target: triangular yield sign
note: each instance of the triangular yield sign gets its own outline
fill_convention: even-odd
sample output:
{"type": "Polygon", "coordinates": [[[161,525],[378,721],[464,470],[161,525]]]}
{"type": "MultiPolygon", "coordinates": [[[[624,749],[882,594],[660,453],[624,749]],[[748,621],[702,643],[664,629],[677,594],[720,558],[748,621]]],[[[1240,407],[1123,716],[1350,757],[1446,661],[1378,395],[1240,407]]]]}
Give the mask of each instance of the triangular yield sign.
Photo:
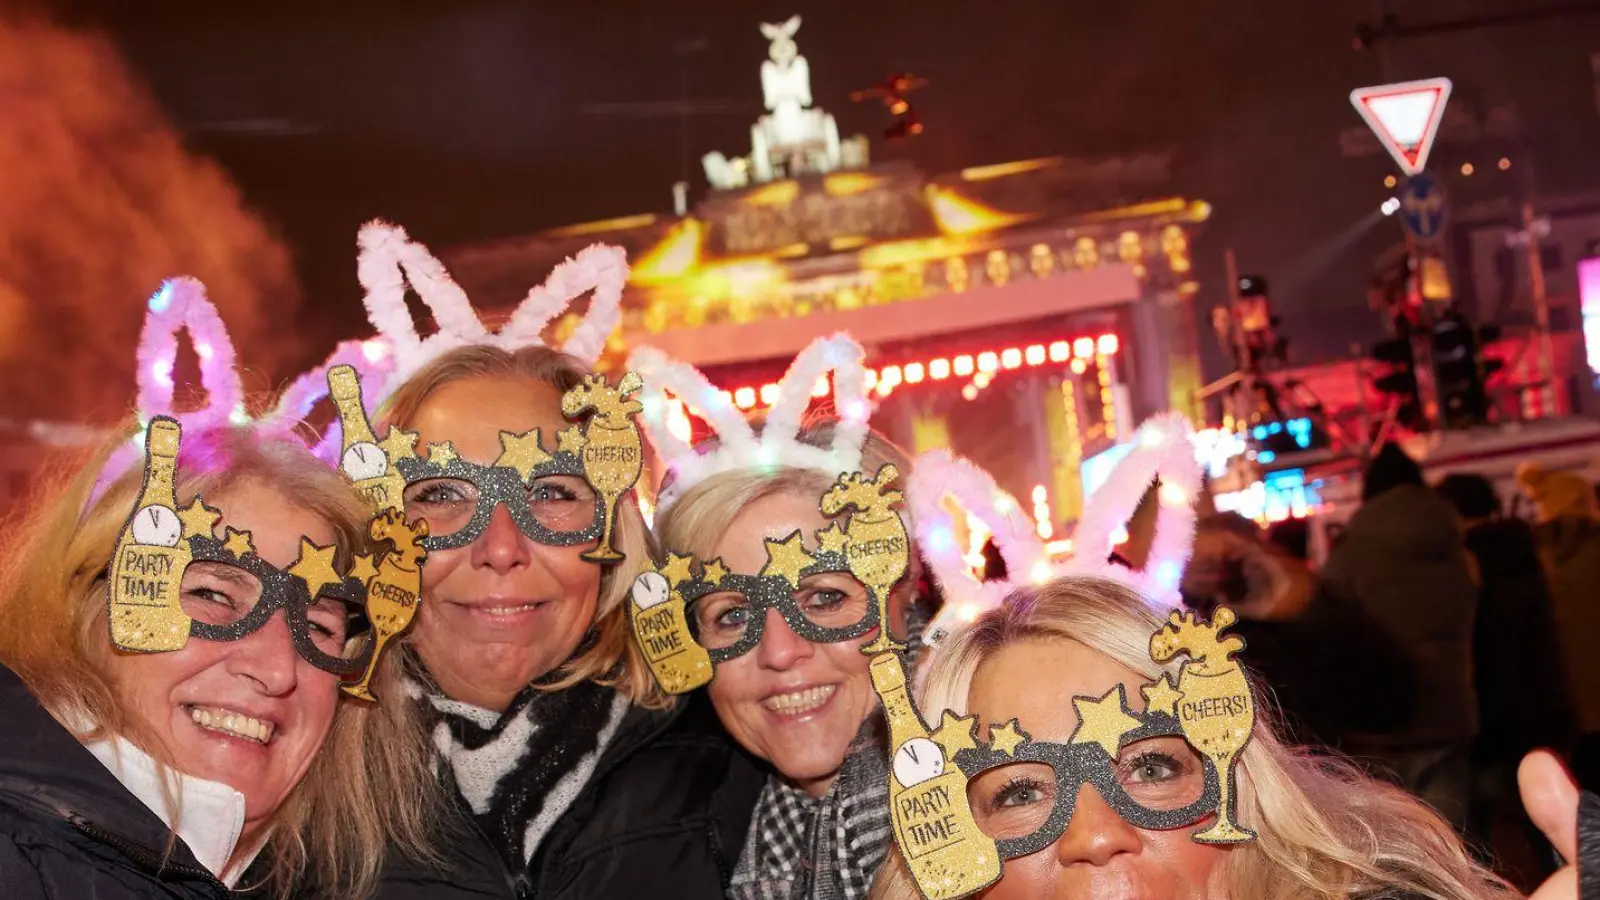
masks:
{"type": "Polygon", "coordinates": [[[1453,85],[1448,78],[1432,78],[1416,81],[1359,88],[1351,92],[1349,99],[1407,176],[1423,171],[1453,85]]]}

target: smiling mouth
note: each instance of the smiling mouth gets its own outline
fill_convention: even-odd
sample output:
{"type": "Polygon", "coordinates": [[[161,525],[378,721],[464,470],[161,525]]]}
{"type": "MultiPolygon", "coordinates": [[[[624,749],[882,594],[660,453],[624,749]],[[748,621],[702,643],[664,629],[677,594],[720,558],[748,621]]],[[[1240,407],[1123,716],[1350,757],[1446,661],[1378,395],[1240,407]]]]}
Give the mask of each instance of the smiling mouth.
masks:
{"type": "Polygon", "coordinates": [[[274,724],[237,712],[219,708],[199,706],[187,706],[191,716],[196,725],[204,729],[264,745],[270,742],[276,729],[274,724]]]}
{"type": "Polygon", "coordinates": [[[787,693],[779,694],[765,698],[761,703],[770,711],[785,715],[797,715],[812,711],[822,706],[830,699],[837,689],[837,685],[824,685],[787,693]]]}
{"type": "Polygon", "coordinates": [[[524,603],[514,603],[491,606],[483,605],[462,605],[470,612],[483,615],[499,617],[508,617],[533,612],[546,605],[545,601],[533,601],[524,603]]]}

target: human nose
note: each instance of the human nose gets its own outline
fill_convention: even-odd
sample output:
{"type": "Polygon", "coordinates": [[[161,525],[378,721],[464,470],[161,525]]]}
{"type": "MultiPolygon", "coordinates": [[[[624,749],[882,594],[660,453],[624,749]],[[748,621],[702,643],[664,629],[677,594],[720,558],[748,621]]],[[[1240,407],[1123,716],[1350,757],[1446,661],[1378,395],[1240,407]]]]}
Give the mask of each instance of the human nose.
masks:
{"type": "Polygon", "coordinates": [[[1075,808],[1068,828],[1056,842],[1055,849],[1058,861],[1064,868],[1080,863],[1094,866],[1105,866],[1118,854],[1138,852],[1140,845],[1138,830],[1114,811],[1092,785],[1086,784],[1080,788],[1075,808]]]}
{"type": "Polygon", "coordinates": [[[814,645],[794,631],[778,610],[769,608],[766,613],[762,635],[757,647],[758,662],[764,667],[775,670],[787,670],[810,658],[814,650],[814,645]]]}
{"type": "Polygon", "coordinates": [[[296,687],[300,661],[287,620],[287,613],[281,610],[274,613],[259,629],[237,641],[228,658],[228,670],[233,674],[241,675],[256,682],[264,693],[270,696],[284,696],[296,687]]]}
{"type": "Polygon", "coordinates": [[[473,565],[490,568],[501,575],[518,568],[528,566],[531,556],[528,540],[518,527],[504,504],[496,504],[483,533],[472,543],[473,565]]]}

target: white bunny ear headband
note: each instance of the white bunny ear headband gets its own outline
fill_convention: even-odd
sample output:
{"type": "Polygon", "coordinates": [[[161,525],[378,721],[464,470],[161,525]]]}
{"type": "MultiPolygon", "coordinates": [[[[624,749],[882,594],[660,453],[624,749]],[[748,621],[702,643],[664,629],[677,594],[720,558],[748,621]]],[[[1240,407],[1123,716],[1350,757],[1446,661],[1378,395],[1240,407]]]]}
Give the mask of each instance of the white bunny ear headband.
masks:
{"type": "Polygon", "coordinates": [[[377,219],[364,226],[359,233],[358,278],[364,289],[366,311],[380,338],[387,340],[394,365],[385,386],[373,384],[369,389],[374,406],[430,360],[455,347],[485,343],[509,351],[543,344],[542,332],[578,298],[592,291],[588,313],[559,349],[591,366],[597,362],[619,321],[621,300],[629,272],[623,249],[595,243],[557,266],[543,283],[531,289],[502,329],[492,332],[481,322],[465,293],[440,262],[424,245],[410,239],[402,227],[377,219]],[[404,298],[408,283],[432,313],[440,330],[426,338],[419,336],[404,298]]]}
{"type": "Polygon", "coordinates": [[[1073,537],[1073,557],[1061,565],[1052,565],[1033,525],[1014,499],[1001,490],[987,471],[942,449],[917,457],[905,491],[919,546],[944,596],[945,604],[928,629],[927,643],[934,645],[987,610],[998,607],[1008,593],[1023,584],[1039,584],[1061,575],[1097,575],[1130,584],[1157,606],[1180,606],[1179,582],[1192,549],[1196,520],[1194,505],[1202,486],[1203,472],[1192,443],[1192,426],[1182,415],[1170,411],[1148,419],[1134,432],[1132,450],[1114,467],[1103,485],[1087,502],[1073,537]],[[980,582],[969,569],[955,540],[952,519],[944,504],[946,496],[986,525],[1007,566],[1008,580],[980,582]],[[1156,528],[1145,568],[1135,572],[1109,561],[1115,532],[1127,523],[1154,479],[1160,477],[1156,528]]]}
{"type": "Polygon", "coordinates": [[[797,355],[778,385],[778,393],[758,437],[755,430],[724,392],[711,385],[700,371],[651,347],[639,347],[629,357],[628,368],[644,378],[642,419],[647,436],[668,469],[656,506],[664,510],[691,488],[718,473],[749,468],[789,467],[816,470],[832,476],[859,469],[870,411],[861,346],[844,333],[815,340],[797,355]],[[833,397],[839,420],[829,447],[819,447],[799,441],[800,427],[819,377],[833,373],[833,397]],[[717,443],[709,452],[701,453],[672,433],[667,424],[669,391],[712,427],[717,443]]]}
{"type": "MultiPolygon", "coordinates": [[[[145,429],[154,417],[170,417],[191,432],[228,424],[253,426],[265,434],[291,437],[312,405],[326,393],[326,370],[341,363],[351,364],[364,376],[381,383],[384,373],[381,356],[372,345],[353,341],[341,344],[327,361],[295,379],[274,408],[259,418],[252,417],[247,410],[233,342],[216,308],[208,298],[203,284],[192,277],[168,279],[149,300],[136,357],[138,434],[115,451],[104,466],[88,501],[91,506],[110,483],[135,466],[144,453],[145,429]],[[179,413],[175,405],[174,367],[180,331],[185,329],[200,363],[201,384],[207,395],[202,408],[179,413]]],[[[337,450],[337,430],[332,427],[313,449],[337,450]]],[[[332,462],[326,451],[317,455],[332,462]]]]}

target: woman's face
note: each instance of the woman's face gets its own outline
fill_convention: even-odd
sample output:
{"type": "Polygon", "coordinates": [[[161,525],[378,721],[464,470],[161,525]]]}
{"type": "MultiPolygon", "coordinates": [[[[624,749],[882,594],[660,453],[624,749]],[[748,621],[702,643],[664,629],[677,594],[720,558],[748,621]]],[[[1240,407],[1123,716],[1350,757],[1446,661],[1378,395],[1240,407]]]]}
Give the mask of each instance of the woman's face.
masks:
{"type": "MultiPolygon", "coordinates": [[[[718,665],[708,691],[722,723],[744,748],[770,762],[783,776],[815,797],[824,794],[838,772],[850,744],[876,704],[868,669],[870,659],[858,649],[877,633],[875,629],[858,638],[836,643],[812,643],[794,632],[778,610],[766,610],[761,640],[750,652],[718,665]]],[[[733,520],[712,551],[732,572],[758,575],[767,561],[765,538],[781,540],[800,529],[807,549],[816,550],[814,534],[829,524],[819,511],[817,497],[784,493],[770,495],[746,506],[733,520]]]]}
{"type": "MultiPolygon", "coordinates": [[[[1007,861],[1002,879],[983,895],[991,900],[1037,900],[1041,898],[1094,898],[1098,900],[1178,900],[1223,895],[1212,889],[1214,872],[1225,857],[1224,848],[1194,842],[1191,836],[1200,826],[1161,831],[1140,829],[1120,817],[1088,783],[1079,789],[1075,812],[1065,832],[1055,843],[1032,854],[1007,861]]],[[[1139,687],[1146,682],[1135,672],[1078,642],[1040,639],[1011,644],[984,662],[974,675],[969,694],[970,710],[987,726],[998,726],[1016,717],[1022,729],[1035,740],[1067,744],[1079,723],[1071,697],[1098,697],[1122,683],[1131,709],[1142,710],[1145,702],[1139,687]]],[[[975,808],[984,803],[986,786],[981,778],[972,780],[970,792],[975,808]]],[[[1001,785],[997,788],[1017,795],[1016,786],[1001,785]]]]}
{"type": "MultiPolygon", "coordinates": [[[[284,612],[278,611],[260,629],[236,641],[212,641],[192,637],[181,651],[144,654],[117,653],[114,658],[116,682],[131,710],[171,752],[176,769],[191,776],[228,785],[245,795],[245,833],[251,833],[273,814],[304,775],[331,727],[339,697],[337,676],[312,666],[297,653],[284,612]]],[[[298,560],[302,535],[325,547],[336,540],[328,524],[264,484],[250,479],[207,501],[224,512],[218,525],[249,532],[257,555],[275,566],[286,569],[298,560]]],[[[209,566],[190,568],[183,582],[184,604],[207,601],[209,589],[225,589],[209,566]]]]}
{"type": "MultiPolygon", "coordinates": [[[[557,548],[536,543],[521,532],[503,505],[497,505],[483,533],[467,546],[431,552],[423,569],[424,599],[410,640],[429,672],[448,697],[485,708],[504,709],[523,688],[570,658],[596,615],[601,568],[580,558],[593,544],[557,548]]],[[[473,378],[449,383],[437,389],[421,406],[408,429],[419,433],[419,454],[427,444],[450,441],[462,459],[488,467],[501,455],[501,431],[520,434],[538,427],[544,446],[554,448],[555,434],[572,424],[561,414],[559,389],[542,382],[519,378],[473,378]]]]}

